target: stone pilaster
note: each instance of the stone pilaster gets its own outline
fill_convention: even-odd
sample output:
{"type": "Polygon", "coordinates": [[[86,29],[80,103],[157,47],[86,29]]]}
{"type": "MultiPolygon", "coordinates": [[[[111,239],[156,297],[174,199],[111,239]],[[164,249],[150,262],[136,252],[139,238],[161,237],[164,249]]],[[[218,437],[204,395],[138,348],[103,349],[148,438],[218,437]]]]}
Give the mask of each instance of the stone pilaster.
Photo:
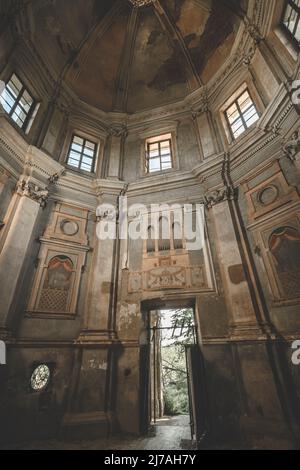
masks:
{"type": "Polygon", "coordinates": [[[74,437],[84,434],[90,436],[107,436],[115,426],[114,397],[115,392],[111,379],[116,367],[116,355],[114,346],[116,339],[114,315],[115,295],[118,283],[117,275],[118,271],[119,248],[118,229],[118,200],[124,186],[121,182],[96,181],[96,190],[99,204],[96,215],[93,259],[89,279],[89,294],[85,312],[83,327],[76,344],[81,349],[78,353],[78,369],[76,377],[73,381],[71,394],[62,426],[62,435],[74,437]],[[98,238],[101,229],[99,225],[103,224],[115,232],[115,236],[107,239],[98,238]],[[82,390],[95,389],[95,383],[97,388],[97,393],[92,393],[87,407],[81,397],[82,390]],[[91,406],[94,411],[90,411],[91,406]]]}
{"type": "Polygon", "coordinates": [[[0,331],[6,331],[10,329],[10,325],[18,297],[18,290],[22,282],[23,268],[28,252],[37,220],[41,208],[45,207],[48,196],[48,190],[38,187],[35,183],[31,182],[29,177],[21,177],[17,185],[17,190],[13,197],[6,216],[5,227],[1,234],[0,245],[0,284],[1,288],[0,303],[0,331]]]}
{"type": "Polygon", "coordinates": [[[217,246],[225,297],[227,301],[228,308],[230,316],[230,335],[232,340],[257,339],[265,339],[266,335],[265,330],[259,317],[250,287],[249,274],[245,265],[245,255],[240,237],[240,233],[237,226],[238,222],[235,216],[233,205],[234,205],[235,191],[231,188],[224,188],[210,193],[206,195],[206,205],[208,209],[212,211],[217,239],[217,246]]]}
{"type": "Polygon", "coordinates": [[[117,288],[115,282],[115,278],[117,271],[117,266],[119,241],[117,232],[118,230],[118,198],[124,187],[123,183],[102,181],[99,181],[96,188],[99,202],[99,208],[95,228],[93,260],[92,265],[89,284],[90,292],[85,314],[84,327],[79,339],[80,342],[101,341],[112,339],[115,335],[114,331],[113,308],[114,289],[117,288]],[[99,235],[101,228],[101,224],[115,232],[115,238],[99,239],[99,235]]]}
{"type": "Polygon", "coordinates": [[[195,128],[200,151],[201,160],[208,158],[220,151],[220,144],[213,120],[211,110],[210,112],[208,97],[204,94],[200,105],[198,105],[197,110],[192,112],[192,116],[195,128]]]}
{"type": "Polygon", "coordinates": [[[123,126],[113,126],[110,130],[110,149],[108,169],[108,178],[117,180],[120,178],[121,168],[121,160],[123,149],[123,145],[127,135],[127,129],[123,126]]]}
{"type": "Polygon", "coordinates": [[[8,181],[10,177],[10,176],[7,171],[0,169],[0,198],[8,181]]]}

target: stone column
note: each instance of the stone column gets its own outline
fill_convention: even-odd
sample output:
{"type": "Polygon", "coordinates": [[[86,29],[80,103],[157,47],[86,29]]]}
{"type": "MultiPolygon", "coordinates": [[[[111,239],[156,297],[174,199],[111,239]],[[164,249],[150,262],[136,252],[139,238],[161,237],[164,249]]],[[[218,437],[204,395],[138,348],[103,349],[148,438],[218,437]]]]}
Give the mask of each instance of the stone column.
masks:
{"type": "Polygon", "coordinates": [[[0,242],[0,288],[1,292],[0,299],[0,331],[9,331],[11,321],[18,298],[18,290],[22,280],[22,272],[24,264],[32,238],[32,236],[41,206],[44,207],[48,197],[48,191],[40,188],[30,181],[29,177],[21,177],[17,186],[17,191],[13,197],[5,221],[5,227],[2,232],[0,242]]]}
{"type": "Polygon", "coordinates": [[[250,276],[247,267],[247,263],[237,219],[235,215],[233,196],[228,188],[213,192],[206,196],[206,205],[212,212],[217,240],[217,247],[223,283],[224,293],[227,303],[230,316],[231,338],[236,340],[251,339],[265,339],[266,335],[263,329],[259,311],[257,310],[250,286],[250,276]]]}

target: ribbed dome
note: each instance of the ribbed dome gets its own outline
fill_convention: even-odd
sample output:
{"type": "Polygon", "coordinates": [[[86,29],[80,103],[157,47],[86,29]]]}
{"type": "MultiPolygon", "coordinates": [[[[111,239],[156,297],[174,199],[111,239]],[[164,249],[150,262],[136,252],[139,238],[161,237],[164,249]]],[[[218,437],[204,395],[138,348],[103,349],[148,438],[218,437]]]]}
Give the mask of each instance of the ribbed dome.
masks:
{"type": "Polygon", "coordinates": [[[40,53],[58,77],[62,77],[71,89],[84,101],[105,111],[134,112],[170,103],[183,98],[192,91],[209,81],[219,69],[231,52],[239,24],[239,11],[245,7],[244,2],[224,0],[83,0],[45,1],[31,2],[34,41],[40,53]]]}

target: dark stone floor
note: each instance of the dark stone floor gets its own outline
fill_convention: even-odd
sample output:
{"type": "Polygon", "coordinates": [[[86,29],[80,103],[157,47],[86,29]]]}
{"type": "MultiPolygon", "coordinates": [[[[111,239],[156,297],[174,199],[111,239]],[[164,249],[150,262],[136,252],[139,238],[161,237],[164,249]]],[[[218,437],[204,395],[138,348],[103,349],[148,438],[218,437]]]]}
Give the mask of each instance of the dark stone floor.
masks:
{"type": "Polygon", "coordinates": [[[57,439],[10,445],[5,447],[5,449],[22,450],[176,450],[192,448],[189,420],[189,416],[179,416],[170,418],[167,417],[159,421],[152,427],[152,431],[149,436],[136,438],[130,437],[113,437],[109,439],[101,439],[89,441],[80,440],[82,441],[65,442],[57,439]]]}

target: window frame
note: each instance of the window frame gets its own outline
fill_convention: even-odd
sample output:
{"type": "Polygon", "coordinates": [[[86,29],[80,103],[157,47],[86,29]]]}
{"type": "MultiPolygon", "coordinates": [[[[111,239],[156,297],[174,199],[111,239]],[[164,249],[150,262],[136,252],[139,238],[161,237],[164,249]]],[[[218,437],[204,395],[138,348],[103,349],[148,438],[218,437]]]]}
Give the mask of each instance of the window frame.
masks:
{"type": "Polygon", "coordinates": [[[295,36],[291,31],[286,25],[284,22],[284,20],[288,6],[288,5],[296,12],[297,16],[297,21],[295,25],[294,31],[296,31],[300,21],[300,6],[296,5],[293,0],[285,0],[284,8],[282,13],[281,20],[281,25],[283,28],[288,37],[299,50],[300,46],[300,40],[298,41],[295,36]]]}
{"type": "Polygon", "coordinates": [[[246,86],[242,92],[234,98],[234,100],[230,102],[230,104],[225,108],[223,112],[227,126],[229,130],[230,134],[231,137],[234,142],[238,139],[249,129],[258,121],[260,117],[260,113],[258,108],[254,100],[253,99],[248,86],[246,86]],[[234,121],[231,125],[229,119],[227,112],[234,104],[236,105],[239,115],[239,117],[235,120],[241,119],[243,125],[245,129],[241,134],[235,137],[234,132],[232,128],[232,124],[234,124],[234,121]],[[244,115],[251,107],[253,105],[258,116],[258,118],[256,122],[251,124],[252,125],[248,126],[245,120],[244,115]],[[245,92],[247,92],[252,103],[246,110],[244,113],[242,112],[239,104],[238,101],[245,92]]]}
{"type": "Polygon", "coordinates": [[[10,94],[10,95],[14,101],[14,103],[10,111],[8,113],[5,109],[5,112],[9,117],[14,124],[25,133],[31,120],[37,105],[37,101],[29,90],[20,78],[16,72],[12,72],[9,78],[5,83],[5,87],[3,91],[5,91],[10,94]],[[7,89],[7,85],[12,81],[13,75],[18,79],[22,86],[20,90],[16,99],[12,96],[11,92],[7,89]],[[26,117],[22,126],[19,125],[12,117],[18,105],[20,106],[26,115],[26,117]],[[25,91],[26,91],[32,100],[32,103],[27,114],[20,102],[21,99],[25,91]]]}
{"type": "MultiPolygon", "coordinates": [[[[174,160],[172,144],[172,135],[168,138],[150,142],[150,140],[157,138],[158,140],[160,137],[159,135],[154,137],[146,139],[146,144],[145,167],[145,171],[147,175],[151,175],[156,173],[160,173],[174,169],[174,160]],[[161,144],[165,142],[169,142],[170,155],[170,159],[171,165],[169,168],[162,168],[162,157],[164,157],[165,156],[161,154],[161,144]],[[160,169],[152,171],[150,171],[150,161],[155,159],[159,159],[160,167],[160,169]],[[150,146],[158,144],[158,155],[154,157],[150,157],[150,146]]],[[[164,134],[160,135],[163,136],[164,134]]]]}
{"type": "Polygon", "coordinates": [[[82,172],[89,175],[94,175],[96,171],[96,165],[97,157],[99,149],[99,143],[92,140],[89,137],[82,135],[77,134],[73,132],[71,136],[70,142],[65,162],[66,166],[73,171],[82,172]],[[81,165],[84,154],[84,150],[86,142],[88,142],[95,145],[94,154],[93,154],[91,171],[86,170],[83,168],[81,168],[81,165]],[[79,154],[76,150],[74,151],[80,155],[79,166],[77,167],[74,166],[69,164],[70,154],[72,150],[72,146],[76,137],[82,139],[83,141],[82,150],[79,154]]]}

